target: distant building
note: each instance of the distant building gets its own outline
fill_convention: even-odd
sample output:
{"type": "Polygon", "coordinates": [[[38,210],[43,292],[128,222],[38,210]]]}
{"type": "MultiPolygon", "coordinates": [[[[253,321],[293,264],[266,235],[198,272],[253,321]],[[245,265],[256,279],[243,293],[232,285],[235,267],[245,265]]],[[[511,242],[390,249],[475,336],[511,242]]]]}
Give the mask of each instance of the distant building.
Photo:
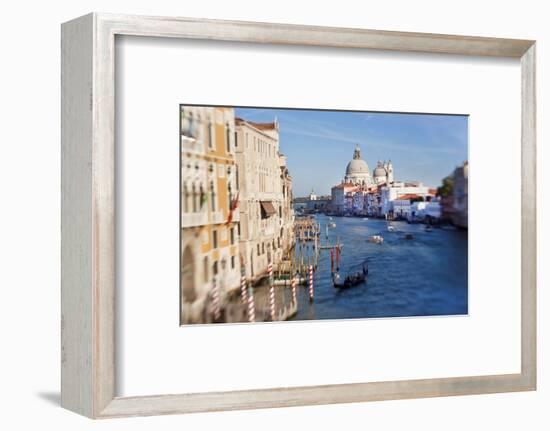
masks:
{"type": "Polygon", "coordinates": [[[426,200],[427,198],[432,196],[432,192],[429,187],[425,186],[419,182],[408,183],[400,182],[395,182],[390,185],[380,187],[380,197],[379,216],[395,216],[393,209],[393,202],[397,199],[412,195],[418,199],[426,200]]]}
{"type": "Polygon", "coordinates": [[[346,210],[346,195],[352,192],[357,190],[358,186],[352,183],[344,183],[346,182],[334,186],[331,190],[331,212],[339,214],[343,214],[346,210]]]}
{"type": "Polygon", "coordinates": [[[359,145],[356,145],[353,156],[353,159],[348,163],[343,183],[349,183],[355,185],[369,185],[373,183],[371,175],[367,162],[362,159],[359,145]]]}
{"type": "Polygon", "coordinates": [[[414,221],[440,221],[442,214],[440,201],[432,200],[434,201],[423,201],[415,202],[411,204],[410,215],[409,220],[414,221]]]}
{"type": "Polygon", "coordinates": [[[463,165],[458,167],[447,177],[443,179],[440,189],[440,199],[442,215],[442,219],[464,229],[468,228],[468,173],[469,169],[467,160],[463,165]]]}
{"type": "Polygon", "coordinates": [[[230,108],[222,108],[182,106],[180,110],[181,120],[181,229],[181,323],[193,323],[205,321],[205,313],[210,300],[213,287],[217,283],[223,293],[239,286],[240,265],[237,224],[239,220],[239,211],[234,207],[238,194],[237,167],[235,161],[234,122],[234,111],[230,108]]]}
{"type": "Polygon", "coordinates": [[[452,218],[453,224],[464,229],[468,227],[468,182],[469,170],[468,163],[466,160],[463,165],[455,169],[453,176],[454,180],[453,183],[453,213],[452,218]]]}
{"type": "Polygon", "coordinates": [[[419,200],[427,201],[435,197],[436,191],[424,185],[420,182],[406,182],[396,181],[394,175],[394,168],[391,160],[385,161],[379,161],[371,176],[367,162],[362,159],[360,148],[357,144],[353,154],[353,158],[347,165],[343,181],[339,184],[332,187],[331,192],[331,202],[330,209],[332,213],[339,214],[364,215],[376,217],[399,217],[408,218],[411,211],[411,199],[404,196],[410,195],[419,200]],[[396,200],[400,201],[394,204],[396,200]]]}

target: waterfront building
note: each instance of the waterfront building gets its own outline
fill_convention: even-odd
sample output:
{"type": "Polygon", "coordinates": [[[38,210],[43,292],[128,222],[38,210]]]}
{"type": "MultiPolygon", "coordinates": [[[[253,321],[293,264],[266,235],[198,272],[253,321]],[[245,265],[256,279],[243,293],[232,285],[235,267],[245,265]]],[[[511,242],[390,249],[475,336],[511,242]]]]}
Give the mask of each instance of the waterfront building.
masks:
{"type": "Polygon", "coordinates": [[[402,219],[406,219],[410,220],[411,212],[411,199],[417,198],[417,195],[404,195],[394,200],[392,204],[393,214],[395,218],[402,219]]]}
{"type": "Polygon", "coordinates": [[[343,182],[331,188],[331,212],[338,214],[343,214],[346,210],[346,196],[350,193],[354,191],[358,188],[354,183],[343,182]]]}
{"type": "Polygon", "coordinates": [[[440,202],[436,200],[430,201],[418,201],[411,204],[409,220],[412,221],[436,221],[440,220],[442,215],[441,206],[440,202]]]}
{"type": "Polygon", "coordinates": [[[433,196],[433,191],[431,191],[429,187],[425,186],[420,182],[412,182],[408,183],[402,182],[394,182],[393,184],[380,187],[380,201],[378,211],[378,215],[385,217],[388,216],[394,216],[393,211],[393,201],[405,195],[415,195],[424,200],[427,200],[427,198],[433,196]]]}
{"type": "Polygon", "coordinates": [[[240,221],[240,252],[247,278],[253,281],[265,276],[269,261],[276,266],[282,259],[294,242],[293,230],[294,214],[292,206],[292,179],[286,166],[286,159],[279,151],[279,125],[277,121],[269,123],[261,123],[235,118],[236,154],[239,176],[240,197],[239,201],[240,221]]]}
{"type": "Polygon", "coordinates": [[[198,323],[206,321],[207,306],[211,303],[214,285],[218,287],[221,296],[239,287],[240,277],[239,242],[237,224],[239,220],[239,212],[236,207],[238,194],[237,168],[235,158],[234,125],[234,111],[230,108],[184,106],[180,108],[181,124],[180,132],[181,146],[181,287],[181,323],[198,323]]]}
{"type": "MultiPolygon", "coordinates": [[[[428,200],[435,195],[435,191],[419,182],[403,182],[395,180],[393,165],[391,161],[378,161],[375,169],[370,173],[367,162],[362,159],[360,148],[357,144],[354,151],[352,160],[347,164],[344,177],[341,183],[331,188],[331,212],[335,214],[367,215],[377,217],[395,217],[393,201],[407,195],[415,195],[421,200],[428,200]]],[[[410,203],[405,202],[410,199],[403,198],[396,206],[400,215],[406,218],[410,213],[410,203]]]]}
{"type": "Polygon", "coordinates": [[[314,189],[312,189],[310,195],[309,194],[309,199],[310,201],[314,201],[318,198],[314,191],[314,189]]]}
{"type": "Polygon", "coordinates": [[[468,163],[466,160],[463,165],[455,169],[453,176],[454,177],[453,196],[453,213],[452,220],[455,225],[462,228],[468,228],[468,182],[469,170],[468,163]]]}

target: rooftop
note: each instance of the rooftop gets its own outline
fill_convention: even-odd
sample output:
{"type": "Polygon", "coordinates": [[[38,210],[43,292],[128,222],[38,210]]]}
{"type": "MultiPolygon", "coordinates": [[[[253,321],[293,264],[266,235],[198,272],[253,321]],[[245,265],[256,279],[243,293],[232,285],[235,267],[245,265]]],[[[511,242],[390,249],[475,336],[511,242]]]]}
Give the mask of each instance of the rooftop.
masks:
{"type": "Polygon", "coordinates": [[[279,127],[278,126],[276,122],[262,123],[245,120],[239,117],[235,118],[235,123],[238,125],[245,123],[246,123],[259,130],[275,130],[279,127]]]}

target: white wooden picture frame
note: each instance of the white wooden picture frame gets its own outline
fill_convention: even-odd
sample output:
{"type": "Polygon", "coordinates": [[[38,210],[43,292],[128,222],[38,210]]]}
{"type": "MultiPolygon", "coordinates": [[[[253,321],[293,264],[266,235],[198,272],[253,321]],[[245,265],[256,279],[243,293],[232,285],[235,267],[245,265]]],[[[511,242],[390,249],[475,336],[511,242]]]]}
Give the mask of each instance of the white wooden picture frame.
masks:
{"type": "Polygon", "coordinates": [[[93,13],[62,24],[62,315],[61,319],[62,335],[62,407],[92,418],[101,418],[322,404],[535,390],[536,386],[536,204],[535,41],[274,24],[175,18],[143,17],[93,13]],[[131,397],[117,397],[115,391],[115,144],[115,39],[116,35],[126,35],[345,48],[357,48],[516,58],[521,60],[521,154],[521,204],[521,373],[514,374],[374,382],[189,394],[178,394],[131,397]]]}

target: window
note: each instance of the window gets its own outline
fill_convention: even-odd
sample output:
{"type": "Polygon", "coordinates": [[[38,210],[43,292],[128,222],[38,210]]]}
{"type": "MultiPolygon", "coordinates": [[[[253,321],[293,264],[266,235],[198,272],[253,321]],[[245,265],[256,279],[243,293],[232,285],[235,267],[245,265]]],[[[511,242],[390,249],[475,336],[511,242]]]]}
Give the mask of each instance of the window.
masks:
{"type": "Polygon", "coordinates": [[[261,252],[260,254],[260,244],[257,244],[257,256],[260,256],[261,252]]]}
{"type": "Polygon", "coordinates": [[[181,133],[185,136],[191,138],[196,138],[197,128],[197,121],[193,118],[193,114],[191,111],[182,109],[182,116],[181,133]]]}
{"type": "Polygon", "coordinates": [[[238,138],[236,130],[234,133],[235,148],[238,148],[238,138]]]}
{"type": "Polygon", "coordinates": [[[235,240],[235,235],[234,228],[231,228],[230,231],[230,240],[232,245],[234,244],[235,240]]]}
{"type": "Polygon", "coordinates": [[[218,232],[215,230],[213,230],[213,247],[216,248],[218,247],[218,232]]]}
{"type": "Polygon", "coordinates": [[[207,140],[209,149],[213,149],[213,126],[211,120],[209,119],[208,121],[206,133],[207,133],[207,140]]]}
{"type": "Polygon", "coordinates": [[[265,243],[262,243],[262,254],[265,254],[265,243]]]}
{"type": "Polygon", "coordinates": [[[200,193],[199,195],[200,197],[199,209],[202,211],[203,206],[206,201],[206,195],[204,191],[203,185],[201,184],[199,189],[200,193]]]}
{"type": "Polygon", "coordinates": [[[239,237],[241,234],[241,227],[240,222],[238,222],[237,226],[238,232],[239,237]]]}
{"type": "Polygon", "coordinates": [[[231,268],[234,269],[235,267],[235,256],[231,256],[231,268]]]}
{"type": "Polygon", "coordinates": [[[192,204],[193,212],[197,212],[197,205],[196,192],[196,188],[194,183],[192,186],[192,204]]]}
{"type": "Polygon", "coordinates": [[[211,198],[211,208],[213,212],[216,211],[216,197],[214,184],[213,180],[210,184],[211,198]]]}
{"type": "Polygon", "coordinates": [[[188,192],[187,185],[184,184],[183,188],[182,205],[182,209],[184,213],[187,213],[188,211],[188,192]]]}
{"type": "Polygon", "coordinates": [[[229,123],[226,123],[226,149],[227,153],[230,153],[231,151],[230,135],[231,131],[230,128],[229,123]]]}
{"type": "Polygon", "coordinates": [[[228,195],[228,210],[231,211],[232,209],[232,189],[230,180],[228,179],[227,187],[228,195]]]}
{"type": "Polygon", "coordinates": [[[208,257],[206,256],[203,261],[203,280],[206,284],[208,282],[209,274],[209,270],[208,257]]]}
{"type": "Polygon", "coordinates": [[[213,264],[213,274],[216,275],[218,274],[218,263],[216,260],[213,264]]]}

